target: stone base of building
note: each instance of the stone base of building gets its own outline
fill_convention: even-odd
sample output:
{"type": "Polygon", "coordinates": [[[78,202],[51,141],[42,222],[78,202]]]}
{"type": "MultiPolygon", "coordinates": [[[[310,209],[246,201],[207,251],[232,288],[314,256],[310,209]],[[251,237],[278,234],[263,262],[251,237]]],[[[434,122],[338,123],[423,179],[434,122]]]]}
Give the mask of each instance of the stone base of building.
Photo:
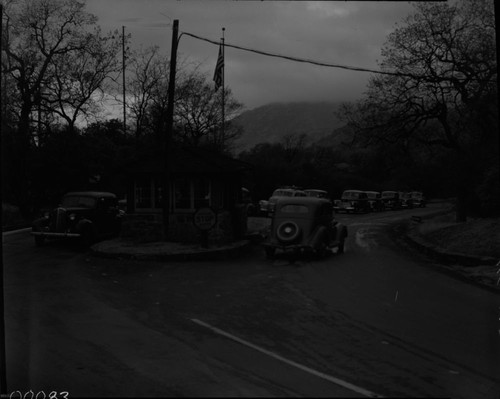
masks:
{"type": "MultiPolygon", "coordinates": [[[[163,215],[159,213],[143,214],[138,213],[134,214],[125,214],[123,217],[120,237],[124,239],[140,243],[160,241],[168,241],[184,243],[202,243],[202,232],[193,224],[193,213],[185,213],[171,214],[169,217],[169,226],[168,237],[164,235],[163,219],[163,215]]],[[[224,245],[241,238],[246,233],[246,215],[240,214],[242,212],[219,211],[217,215],[217,223],[212,229],[208,231],[208,245],[224,245]]]]}

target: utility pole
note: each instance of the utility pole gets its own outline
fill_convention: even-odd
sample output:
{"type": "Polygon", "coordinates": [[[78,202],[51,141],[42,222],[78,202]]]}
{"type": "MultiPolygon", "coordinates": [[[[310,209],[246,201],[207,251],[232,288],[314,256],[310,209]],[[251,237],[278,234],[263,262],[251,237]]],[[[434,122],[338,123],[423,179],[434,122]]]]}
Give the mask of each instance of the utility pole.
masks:
{"type": "Polygon", "coordinates": [[[166,121],[166,133],[164,139],[164,166],[162,198],[163,212],[163,222],[165,238],[168,239],[169,227],[170,201],[170,187],[171,165],[173,126],[174,103],[175,91],[176,65],[178,38],[178,28],[179,22],[177,19],[173,21],[173,26],[171,50],[168,92],[168,97],[166,121]]]}
{"type": "Polygon", "coordinates": [[[225,141],[225,44],[224,46],[225,38],[224,36],[225,28],[224,26],[222,29],[222,39],[221,37],[222,45],[222,57],[224,64],[223,63],[222,74],[222,135],[221,139],[225,141]]]}
{"type": "Polygon", "coordinates": [[[125,26],[122,26],[122,75],[123,97],[123,130],[125,135],[126,133],[126,96],[125,77],[125,72],[126,68],[125,61],[125,26]]]}
{"type": "MultiPolygon", "coordinates": [[[[0,304],[1,308],[0,317],[0,395],[5,396],[7,395],[7,382],[6,359],[5,315],[4,288],[4,272],[3,253],[2,251],[0,262],[0,304]]],[[[0,4],[0,150],[3,149],[1,145],[3,131],[4,99],[2,90],[5,89],[2,85],[3,73],[2,57],[3,47],[3,4],[0,4]]],[[[0,215],[0,222],[2,221],[0,215]]]]}
{"type": "MultiPolygon", "coordinates": [[[[500,7],[498,0],[493,0],[494,7],[495,25],[496,47],[497,68],[498,70],[498,63],[500,59],[500,52],[499,48],[500,38],[500,15],[499,17],[500,7]]],[[[499,171],[499,177],[500,175],[500,126],[498,126],[498,145],[499,171]]],[[[497,75],[497,108],[500,103],[500,82],[497,75]]]]}

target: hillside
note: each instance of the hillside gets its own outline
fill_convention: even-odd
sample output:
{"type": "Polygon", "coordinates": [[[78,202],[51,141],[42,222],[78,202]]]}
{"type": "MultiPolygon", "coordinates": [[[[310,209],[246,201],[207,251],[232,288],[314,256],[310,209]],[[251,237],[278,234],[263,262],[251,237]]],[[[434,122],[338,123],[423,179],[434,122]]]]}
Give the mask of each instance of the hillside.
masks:
{"type": "Polygon", "coordinates": [[[309,143],[315,142],[330,135],[337,129],[344,125],[335,114],[340,104],[324,102],[301,102],[299,103],[273,103],[244,112],[232,121],[243,128],[243,134],[235,143],[235,153],[250,149],[257,144],[265,142],[280,142],[283,137],[290,134],[307,134],[309,143]]]}

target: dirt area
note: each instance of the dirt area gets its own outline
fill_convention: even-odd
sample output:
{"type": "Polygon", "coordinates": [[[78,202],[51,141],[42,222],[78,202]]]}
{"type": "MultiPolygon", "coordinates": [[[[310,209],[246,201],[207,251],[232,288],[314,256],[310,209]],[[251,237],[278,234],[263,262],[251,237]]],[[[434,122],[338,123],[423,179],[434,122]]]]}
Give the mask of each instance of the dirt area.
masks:
{"type": "Polygon", "coordinates": [[[447,251],[472,255],[494,257],[500,259],[500,217],[494,218],[469,218],[466,222],[458,223],[454,221],[455,214],[447,214],[424,222],[419,228],[420,233],[424,235],[426,239],[432,242],[447,251]]]}

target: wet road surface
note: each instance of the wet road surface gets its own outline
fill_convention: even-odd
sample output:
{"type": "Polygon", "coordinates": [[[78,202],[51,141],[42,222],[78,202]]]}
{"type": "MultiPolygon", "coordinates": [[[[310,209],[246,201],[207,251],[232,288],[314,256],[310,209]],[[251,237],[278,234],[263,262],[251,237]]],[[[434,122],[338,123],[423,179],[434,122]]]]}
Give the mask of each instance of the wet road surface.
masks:
{"type": "Polygon", "coordinates": [[[350,229],[345,253],[319,260],[305,257],[296,260],[282,255],[272,261],[266,260],[261,245],[252,246],[243,258],[201,262],[147,262],[95,258],[71,245],[56,242],[37,249],[28,234],[9,235],[3,239],[9,390],[68,391],[71,396],[301,396],[362,397],[379,395],[404,397],[437,396],[498,398],[500,382],[499,295],[451,277],[436,270],[422,257],[395,245],[389,234],[393,222],[433,210],[425,209],[362,215],[337,215],[350,229]]]}

